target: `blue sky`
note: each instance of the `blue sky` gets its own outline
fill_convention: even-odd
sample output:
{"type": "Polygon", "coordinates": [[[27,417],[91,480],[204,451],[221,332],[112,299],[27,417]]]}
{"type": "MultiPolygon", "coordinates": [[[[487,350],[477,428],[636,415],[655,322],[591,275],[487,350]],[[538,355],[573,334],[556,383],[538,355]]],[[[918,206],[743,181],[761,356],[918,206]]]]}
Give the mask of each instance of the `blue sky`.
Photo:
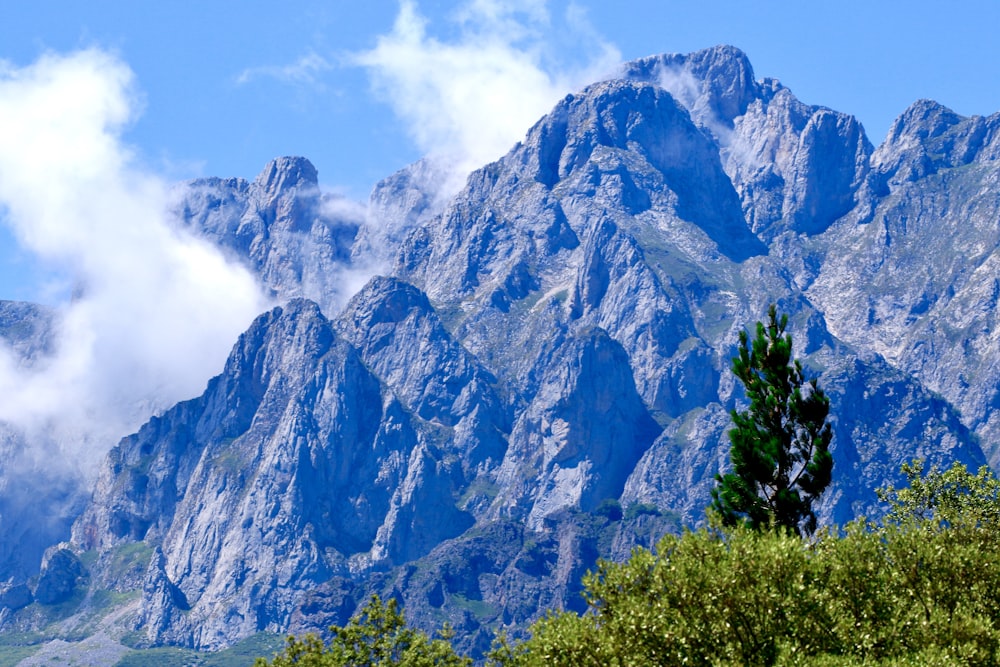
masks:
{"type": "MultiPolygon", "coordinates": [[[[420,85],[408,97],[399,95],[402,80],[427,75],[390,59],[413,59],[404,49],[373,64],[370,56],[381,40],[390,40],[402,5],[396,0],[357,2],[144,2],[49,0],[40,3],[0,2],[0,59],[13,69],[28,67],[44,53],[70,54],[84,48],[105,51],[132,70],[133,110],[118,138],[142,168],[170,181],[205,175],[253,177],[272,156],[305,155],[317,165],[323,185],[363,201],[374,182],[439,146],[461,152],[464,139],[432,125],[454,120],[440,113],[450,91],[437,90],[427,109],[413,111],[420,85]]],[[[758,77],[777,77],[804,102],[824,105],[859,116],[875,145],[881,141],[893,118],[919,97],[933,98],[964,114],[988,114],[1000,109],[1000,42],[993,33],[1000,22],[1000,3],[992,1],[918,2],[784,2],[629,0],[611,3],[594,0],[470,0],[466,2],[408,0],[410,11],[425,21],[422,36],[410,47],[441,50],[452,65],[496,37],[500,56],[523,57],[542,79],[512,69],[501,93],[509,99],[522,80],[532,108],[546,108],[548,98],[598,75],[609,62],[663,52],[686,52],[722,43],[734,44],[748,53],[758,77]]],[[[25,249],[8,229],[0,237],[0,298],[54,298],[37,284],[45,279],[34,250],[25,249]]],[[[490,82],[492,64],[485,62],[479,71],[463,71],[461,76],[490,82]]],[[[517,117],[513,141],[531,124],[517,117]]],[[[471,161],[491,154],[487,146],[472,150],[471,161]]],[[[506,146],[509,127],[493,144],[506,146]]],[[[511,115],[501,104],[495,116],[511,115]]]]}
{"type": "MultiPolygon", "coordinates": [[[[399,7],[396,0],[348,2],[123,2],[116,0],[46,0],[40,3],[6,2],[0,4],[0,58],[23,66],[47,50],[65,52],[92,45],[113,51],[133,69],[145,108],[127,135],[157,169],[181,178],[194,174],[253,177],[271,156],[303,153],[316,164],[324,181],[364,197],[372,183],[420,155],[389,106],[372,93],[368,71],[348,63],[350,55],[372,48],[378,36],[390,32],[399,7]],[[276,71],[314,55],[327,63],[304,80],[281,80],[276,71]],[[263,73],[241,84],[240,74],[259,67],[263,73]],[[275,68],[275,76],[264,75],[262,68],[275,68]]],[[[684,52],[728,42],[748,52],[758,77],[776,76],[805,102],[825,105],[859,116],[877,145],[894,117],[916,98],[931,97],[964,114],[987,114],[1000,109],[1000,42],[994,34],[1000,22],[1000,2],[792,2],[620,1],[575,0],[585,12],[594,33],[616,47],[625,59],[663,52],[684,52]]],[[[428,31],[444,40],[456,37],[455,14],[463,3],[422,0],[417,8],[429,21],[428,31]]],[[[548,2],[553,40],[560,32],[568,2],[548,2]]],[[[579,42],[575,37],[559,45],[570,52],[579,42]]]]}

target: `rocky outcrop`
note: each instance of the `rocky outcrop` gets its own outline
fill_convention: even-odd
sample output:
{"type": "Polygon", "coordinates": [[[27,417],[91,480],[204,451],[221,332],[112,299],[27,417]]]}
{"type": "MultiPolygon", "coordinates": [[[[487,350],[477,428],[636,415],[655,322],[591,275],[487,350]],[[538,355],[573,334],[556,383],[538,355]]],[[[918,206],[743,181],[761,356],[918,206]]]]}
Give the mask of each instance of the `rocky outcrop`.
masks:
{"type": "Polygon", "coordinates": [[[85,573],[82,563],[73,551],[61,546],[50,550],[43,559],[40,575],[33,594],[34,600],[44,605],[51,605],[64,602],[72,596],[85,573]]]}

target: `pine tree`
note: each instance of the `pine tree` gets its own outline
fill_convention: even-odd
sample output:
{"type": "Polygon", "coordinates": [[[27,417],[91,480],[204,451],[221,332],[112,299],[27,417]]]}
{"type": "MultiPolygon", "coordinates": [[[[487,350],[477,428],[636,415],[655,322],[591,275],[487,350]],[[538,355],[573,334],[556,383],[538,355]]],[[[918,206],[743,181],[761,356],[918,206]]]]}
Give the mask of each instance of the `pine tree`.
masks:
{"type": "Polygon", "coordinates": [[[748,410],[731,412],[734,428],[730,430],[732,473],[716,476],[717,485],[712,492],[712,507],[727,525],[744,523],[758,530],[772,524],[789,528],[799,534],[815,530],[816,520],[811,505],[830,483],[833,463],[829,448],[833,432],[826,421],[830,401],[815,380],[805,381],[801,362],[792,359],[792,337],[786,333],[787,314],[778,320],[776,306],[769,307],[769,324],[757,323],[756,335],[751,345],[746,331],[740,331],[738,356],[732,359],[732,371],[742,382],[750,404],[748,410]]]}

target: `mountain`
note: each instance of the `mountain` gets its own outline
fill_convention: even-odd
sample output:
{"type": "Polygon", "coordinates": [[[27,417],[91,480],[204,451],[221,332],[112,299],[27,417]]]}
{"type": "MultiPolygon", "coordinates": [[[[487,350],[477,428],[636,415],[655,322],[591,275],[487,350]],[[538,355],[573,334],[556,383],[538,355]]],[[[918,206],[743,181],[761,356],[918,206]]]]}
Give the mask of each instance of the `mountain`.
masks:
{"type": "Polygon", "coordinates": [[[252,183],[240,178],[205,178],[184,184],[176,189],[173,206],[175,215],[187,226],[218,245],[228,254],[245,262],[272,296],[282,301],[305,296],[329,308],[341,307],[349,294],[345,295],[344,273],[359,226],[356,214],[343,206],[343,200],[320,192],[317,170],[307,159],[286,157],[272,160],[252,183]]]}
{"type": "Polygon", "coordinates": [[[471,174],[462,192],[443,202],[435,190],[442,174],[425,161],[377,184],[364,220],[320,192],[315,168],[303,158],[275,159],[255,181],[204,179],[178,187],[176,209],[189,225],[252,269],[283,305],[261,315],[235,345],[224,369],[199,396],[156,416],[112,450],[70,536],[47,551],[33,605],[0,612],[6,628],[46,628],[57,608],[78,609],[58,632],[84,632],[96,599],[113,590],[122,596],[113,625],[134,644],[217,649],[259,632],[302,631],[342,623],[371,592],[400,597],[412,618],[427,628],[449,620],[468,649],[483,651],[497,627],[517,629],[549,606],[582,609],[578,579],[600,556],[621,558],[667,531],[702,521],[716,474],[728,467],[729,411],[741,405],[743,391],[728,370],[739,331],[762,318],[770,302],[789,314],[796,352],[832,398],[834,481],[818,509],[821,522],[834,523],[877,511],[875,491],[913,457],[978,466],[997,453],[992,444],[1000,349],[991,344],[997,289],[990,268],[997,252],[994,119],[962,118],[933,103],[920,102],[902,115],[878,150],[852,116],[801,103],[775,79],[757,80],[745,55],[729,46],[689,54],[657,56],[625,64],[620,75],[563,98],[505,157],[471,174]],[[347,282],[375,267],[380,271],[347,301],[347,282]]]}
{"type": "Polygon", "coordinates": [[[960,411],[964,423],[978,435],[993,466],[1000,460],[1000,360],[996,307],[1000,289],[997,270],[1000,260],[1000,189],[1000,116],[964,118],[938,104],[926,100],[915,103],[895,121],[884,144],[872,156],[873,179],[880,198],[868,224],[857,224],[849,218],[839,223],[816,245],[825,258],[808,289],[809,298],[825,312],[831,329],[842,339],[875,352],[945,398],[960,411]]]}

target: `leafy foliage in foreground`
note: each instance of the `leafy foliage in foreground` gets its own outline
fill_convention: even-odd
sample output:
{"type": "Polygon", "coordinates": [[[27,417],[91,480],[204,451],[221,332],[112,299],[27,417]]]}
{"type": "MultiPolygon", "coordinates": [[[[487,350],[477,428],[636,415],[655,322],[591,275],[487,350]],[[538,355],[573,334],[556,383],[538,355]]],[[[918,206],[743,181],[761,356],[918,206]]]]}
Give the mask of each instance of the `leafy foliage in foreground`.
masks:
{"type": "Polygon", "coordinates": [[[706,529],[663,538],[655,553],[640,549],[624,564],[603,563],[585,582],[591,614],[552,613],[535,625],[527,642],[498,650],[496,662],[507,665],[555,667],[561,665],[1000,665],[1000,484],[985,467],[976,476],[957,465],[944,472],[934,469],[923,479],[919,463],[904,467],[910,488],[883,490],[882,497],[891,505],[887,519],[878,525],[862,520],[851,523],[841,535],[827,532],[805,541],[786,530],[755,531],[744,526],[706,529]]]}
{"type": "Polygon", "coordinates": [[[451,633],[445,628],[440,639],[431,639],[425,634],[407,626],[395,600],[385,603],[375,595],[364,608],[345,626],[331,628],[333,636],[328,646],[315,635],[308,635],[301,640],[289,636],[285,650],[269,663],[263,659],[256,660],[255,667],[378,667],[388,665],[399,665],[407,667],[463,667],[471,664],[471,660],[457,656],[448,640],[451,633]]]}
{"type": "MultiPolygon", "coordinates": [[[[552,612],[531,628],[531,638],[519,644],[500,639],[487,663],[493,667],[519,667],[687,665],[774,665],[803,667],[1000,665],[1000,483],[986,467],[974,475],[958,464],[943,472],[935,468],[925,475],[921,463],[903,467],[909,486],[879,491],[889,511],[880,523],[859,519],[840,532],[823,531],[806,540],[784,526],[760,531],[744,524],[726,528],[717,518],[711,527],[661,539],[655,551],[636,549],[626,564],[603,563],[584,580],[590,613],[552,612]]],[[[407,627],[393,600],[385,604],[375,597],[345,628],[334,628],[329,647],[316,637],[290,638],[285,652],[270,663],[259,659],[258,667],[370,665],[447,666],[469,665],[469,659],[457,656],[445,637],[433,640],[407,627]]]]}

